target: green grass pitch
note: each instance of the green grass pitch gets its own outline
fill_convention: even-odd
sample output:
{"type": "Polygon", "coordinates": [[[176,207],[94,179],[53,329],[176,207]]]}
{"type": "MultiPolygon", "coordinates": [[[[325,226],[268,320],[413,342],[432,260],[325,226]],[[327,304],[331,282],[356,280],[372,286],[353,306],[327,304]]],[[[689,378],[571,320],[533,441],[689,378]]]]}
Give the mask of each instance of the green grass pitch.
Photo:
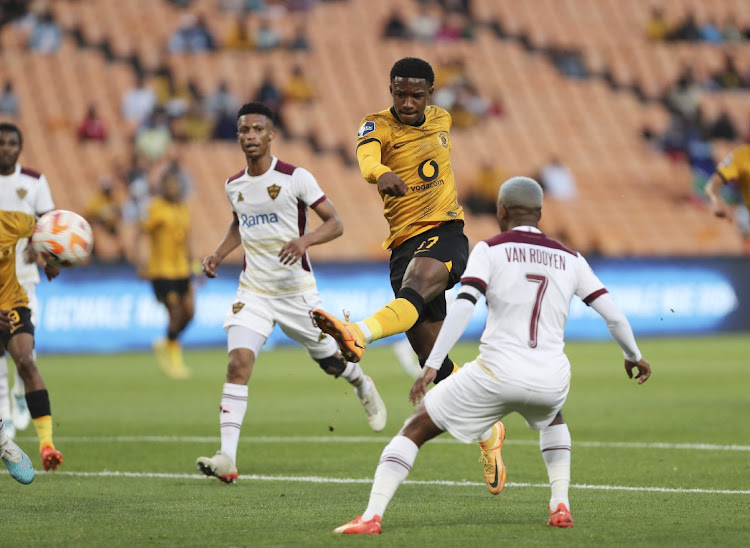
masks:
{"type": "MultiPolygon", "coordinates": [[[[43,357],[38,360],[50,390],[57,445],[66,459],[58,473],[40,473],[30,486],[17,485],[7,474],[0,475],[2,546],[606,546],[613,545],[690,546],[747,546],[750,538],[750,396],[750,335],[640,342],[654,370],[651,380],[641,387],[626,378],[619,350],[614,343],[574,343],[566,347],[573,366],[572,388],[564,412],[574,440],[571,499],[575,528],[566,531],[548,528],[546,473],[538,448],[538,436],[517,416],[507,417],[508,437],[503,453],[508,470],[508,487],[496,498],[485,490],[477,446],[456,443],[447,434],[422,448],[408,483],[399,489],[384,518],[381,538],[336,537],[330,530],[364,511],[370,483],[381,450],[411,411],[407,396],[411,381],[401,370],[388,346],[369,349],[362,366],[375,379],[389,410],[388,427],[381,433],[370,432],[359,404],[347,382],[327,377],[298,346],[262,353],[254,371],[238,457],[241,479],[235,486],[197,475],[194,459],[218,450],[218,406],[227,357],[222,349],[188,352],[185,358],[194,375],[187,381],[174,381],[161,376],[151,354],[43,357]]],[[[21,433],[18,440],[40,470],[34,429],[21,433]]],[[[477,346],[463,343],[451,353],[458,364],[473,359],[477,346]]]]}

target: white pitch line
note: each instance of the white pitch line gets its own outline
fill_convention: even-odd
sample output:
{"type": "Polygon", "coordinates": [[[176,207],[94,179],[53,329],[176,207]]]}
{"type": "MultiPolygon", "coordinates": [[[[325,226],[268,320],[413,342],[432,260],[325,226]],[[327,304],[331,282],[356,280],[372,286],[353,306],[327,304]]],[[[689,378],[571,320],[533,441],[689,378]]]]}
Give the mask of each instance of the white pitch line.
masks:
{"type": "MultiPolygon", "coordinates": [[[[573,439],[573,445],[577,447],[600,448],[657,449],[682,450],[719,451],[733,451],[746,452],[750,451],[750,446],[744,445],[731,445],[688,443],[670,443],[578,441],[573,439]]],[[[220,443],[220,438],[216,436],[73,436],[66,437],[55,437],[55,441],[61,443],[220,443]]],[[[374,443],[381,444],[390,442],[392,438],[383,436],[254,436],[240,438],[243,443],[269,444],[278,443],[374,443]]],[[[538,440],[506,440],[507,444],[514,445],[538,446],[538,440]]],[[[461,442],[449,437],[441,437],[430,441],[430,443],[461,444],[461,442]]],[[[35,437],[18,437],[18,441],[27,442],[37,441],[35,437]]]]}
{"type": "MultiPolygon", "coordinates": [[[[616,491],[651,492],[683,494],[709,494],[750,495],[750,490],[704,489],[670,488],[646,486],[644,487],[630,486],[576,484],[569,486],[574,489],[616,491]]],[[[182,479],[209,480],[206,476],[195,474],[126,472],[105,470],[100,472],[68,471],[44,472],[44,476],[103,477],[149,479],[182,479]]],[[[244,481],[285,482],[294,482],[324,484],[371,484],[373,479],[365,478],[338,478],[315,476],[280,476],[258,475],[240,475],[239,479],[244,481]]],[[[485,487],[485,482],[439,480],[417,481],[406,480],[403,484],[414,485],[464,487],[485,487]]],[[[540,483],[508,482],[506,486],[514,488],[549,488],[548,484],[540,483]]],[[[2,471],[3,475],[8,471],[2,471]]]]}

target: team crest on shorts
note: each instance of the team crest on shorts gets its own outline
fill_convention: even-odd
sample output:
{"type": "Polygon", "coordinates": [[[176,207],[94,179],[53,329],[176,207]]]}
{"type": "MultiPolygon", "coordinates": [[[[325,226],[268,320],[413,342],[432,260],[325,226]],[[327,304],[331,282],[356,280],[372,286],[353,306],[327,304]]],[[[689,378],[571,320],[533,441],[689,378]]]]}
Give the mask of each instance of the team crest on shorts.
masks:
{"type": "Polygon", "coordinates": [[[275,184],[268,187],[267,188],[268,193],[271,198],[271,199],[275,200],[279,194],[281,189],[281,187],[275,184]]]}
{"type": "Polygon", "coordinates": [[[23,188],[17,188],[16,191],[17,194],[20,199],[24,199],[27,194],[27,189],[23,188]]]}
{"type": "Polygon", "coordinates": [[[449,148],[449,144],[447,132],[441,131],[437,134],[437,139],[439,144],[442,148],[447,149],[449,148]]]}
{"type": "Polygon", "coordinates": [[[235,302],[237,303],[233,303],[232,308],[233,313],[236,314],[243,308],[245,303],[241,302],[235,302]]]}

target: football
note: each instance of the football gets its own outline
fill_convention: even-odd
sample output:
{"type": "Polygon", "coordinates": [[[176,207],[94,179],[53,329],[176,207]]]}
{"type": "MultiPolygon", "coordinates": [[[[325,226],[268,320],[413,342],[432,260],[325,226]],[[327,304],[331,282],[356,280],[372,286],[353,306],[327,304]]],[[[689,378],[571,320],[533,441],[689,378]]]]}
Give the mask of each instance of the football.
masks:
{"type": "Polygon", "coordinates": [[[86,262],[91,253],[93,246],[93,232],[88,222],[81,216],[71,211],[63,210],[53,210],[43,215],[37,222],[31,239],[34,250],[46,263],[60,267],[71,267],[86,262]]]}

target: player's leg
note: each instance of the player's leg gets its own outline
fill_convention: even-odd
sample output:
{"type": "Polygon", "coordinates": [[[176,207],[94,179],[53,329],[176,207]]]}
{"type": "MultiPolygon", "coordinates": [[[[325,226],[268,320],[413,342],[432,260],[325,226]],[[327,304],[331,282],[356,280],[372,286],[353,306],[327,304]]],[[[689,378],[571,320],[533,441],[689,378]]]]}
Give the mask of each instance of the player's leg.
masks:
{"type": "Polygon", "coordinates": [[[441,429],[435,425],[422,402],[417,408],[414,413],[405,423],[401,430],[383,450],[375,473],[367,508],[362,515],[334,530],[335,534],[380,534],[382,517],[389,503],[399,486],[407,477],[414,463],[419,449],[424,443],[442,433],[441,429]]]}
{"type": "Polygon", "coordinates": [[[248,384],[256,358],[267,338],[268,337],[241,325],[232,325],[227,327],[228,349],[228,362],[226,380],[223,386],[220,407],[220,421],[221,449],[212,457],[199,457],[196,462],[197,468],[207,475],[216,477],[226,483],[236,482],[238,475],[236,464],[236,458],[241,429],[247,407],[248,391],[248,384]]]}
{"type": "Polygon", "coordinates": [[[34,472],[32,464],[29,458],[7,435],[3,419],[0,416],[0,457],[3,461],[12,477],[22,484],[28,484],[32,482],[34,478],[34,472]]]}
{"type": "Polygon", "coordinates": [[[40,442],[40,453],[45,470],[55,470],[63,461],[62,455],[54,446],[52,433],[53,429],[49,396],[46,386],[36,365],[33,355],[34,339],[33,332],[23,331],[30,322],[30,313],[24,318],[24,312],[29,309],[13,309],[21,311],[22,321],[25,325],[18,330],[11,338],[7,346],[8,351],[13,359],[26,387],[25,398],[40,442]]]}
{"type": "Polygon", "coordinates": [[[11,410],[11,394],[9,382],[9,377],[7,359],[4,347],[0,344],[0,416],[5,417],[4,421],[5,425],[4,429],[6,436],[10,439],[15,438],[15,428],[13,424],[11,410]]]}
{"type": "MultiPolygon", "coordinates": [[[[165,374],[169,375],[171,368],[171,364],[166,337],[164,338],[159,338],[153,341],[153,350],[159,367],[165,374]]],[[[169,316],[169,307],[167,303],[167,298],[169,291],[169,280],[163,279],[153,279],[151,283],[156,301],[165,306],[169,316]]],[[[166,329],[169,331],[169,327],[166,329]]]]}
{"type": "MultiPolygon", "coordinates": [[[[31,422],[31,417],[25,397],[26,390],[22,379],[17,368],[15,368],[13,386],[11,392],[12,418],[15,429],[18,431],[26,430],[31,422]]],[[[29,301],[28,307],[31,311],[31,323],[36,326],[36,311],[38,308],[38,300],[36,296],[36,283],[27,282],[22,285],[29,301]]],[[[33,350],[33,356],[34,360],[38,365],[36,350],[33,350]]]]}
{"type": "Polygon", "coordinates": [[[338,350],[336,342],[329,335],[321,338],[319,330],[312,320],[312,310],[321,305],[320,295],[315,291],[283,299],[273,299],[274,315],[279,325],[286,335],[303,345],[312,359],[316,361],[327,374],[345,379],[352,386],[365,411],[369,425],[375,431],[384,430],[387,420],[387,411],[372,379],[364,374],[359,364],[346,361],[338,350]]]}
{"type": "Polygon", "coordinates": [[[179,338],[194,316],[194,299],[192,289],[188,279],[174,281],[175,287],[167,296],[166,303],[169,319],[166,343],[170,366],[170,376],[177,378],[185,378],[189,376],[189,371],[183,362],[182,350],[179,338]]]}

